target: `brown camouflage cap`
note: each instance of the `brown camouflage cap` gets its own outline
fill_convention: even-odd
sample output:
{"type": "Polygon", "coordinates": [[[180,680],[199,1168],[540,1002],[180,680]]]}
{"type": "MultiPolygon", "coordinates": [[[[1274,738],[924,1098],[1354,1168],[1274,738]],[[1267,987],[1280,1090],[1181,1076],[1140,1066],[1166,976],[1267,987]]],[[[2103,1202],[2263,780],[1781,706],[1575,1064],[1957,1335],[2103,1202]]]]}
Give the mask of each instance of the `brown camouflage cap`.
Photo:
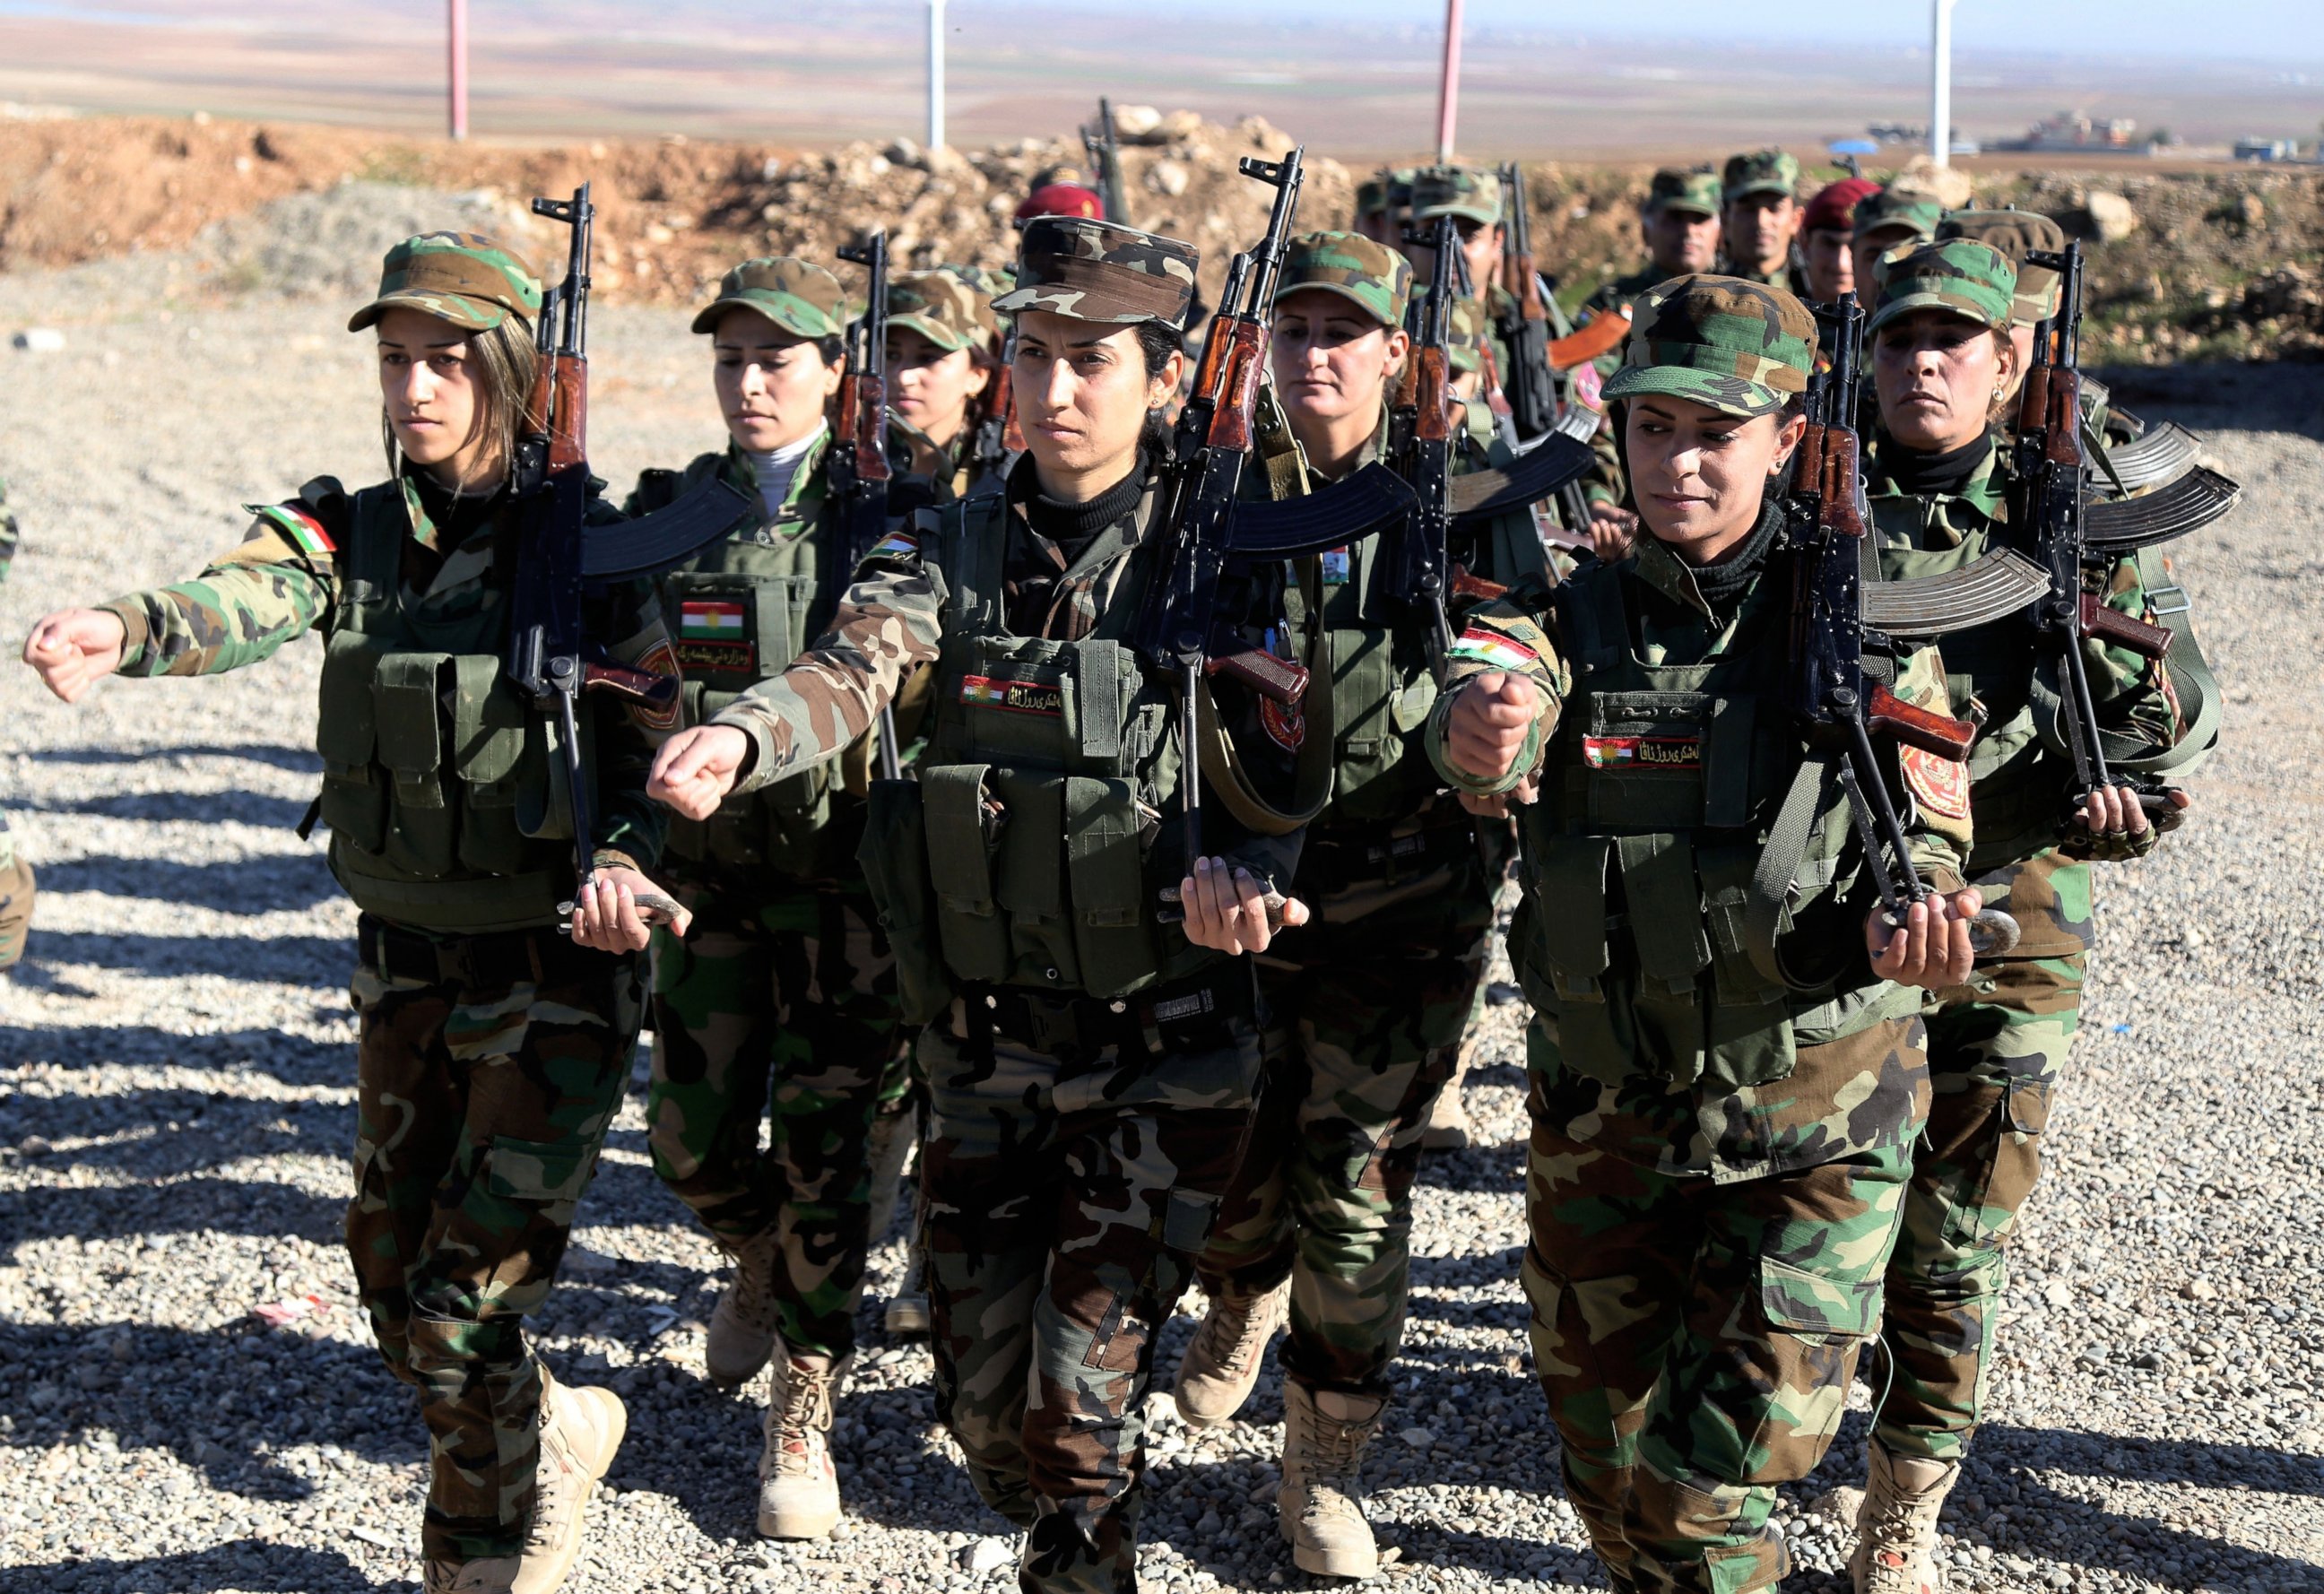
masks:
{"type": "Polygon", "coordinates": [[[1885,230],[1904,230],[1914,240],[1923,243],[1932,241],[1945,213],[1941,202],[1931,195],[1909,189],[1901,190],[1892,186],[1860,200],[1855,210],[1854,230],[1857,239],[1867,239],[1885,230]]]}
{"type": "Polygon", "coordinates": [[[1665,168],[1654,172],[1643,209],[1649,216],[1665,212],[1690,213],[1706,217],[1718,216],[1722,197],[1719,179],[1707,165],[1690,169],[1665,168]]]}
{"type": "Polygon", "coordinates": [[[1988,244],[1962,238],[1887,253],[1882,258],[1878,292],[1867,328],[1873,331],[1918,309],[1941,310],[1997,331],[2008,329],[2016,287],[2016,270],[2005,256],[1988,244]]]}
{"type": "Polygon", "coordinates": [[[981,342],[989,346],[999,332],[988,296],[972,286],[952,269],[942,268],[901,275],[890,281],[888,295],[889,326],[914,330],[947,353],[981,342]]]}
{"type": "Polygon", "coordinates": [[[1796,297],[1781,289],[1731,276],[1697,274],[1674,278],[1648,290],[1637,305],[1622,365],[1602,390],[1608,400],[1657,392],[1690,400],[1731,415],[1747,418],[1777,412],[1791,397],[1803,392],[1814,364],[1818,328],[1812,314],[1796,297]]]}
{"type": "Polygon", "coordinates": [[[484,331],[498,326],[512,310],[529,320],[538,315],[544,296],[540,279],[522,255],[486,235],[446,231],[415,235],[393,246],[384,257],[378,297],[350,317],[348,330],[357,332],[376,323],[391,309],[405,307],[421,310],[465,330],[484,331]]]}
{"type": "Polygon", "coordinates": [[[1502,194],[1499,172],[1490,170],[1454,166],[1440,166],[1416,170],[1412,180],[1412,211],[1415,223],[1425,223],[1443,215],[1490,226],[1503,220],[1502,194]]]}
{"type": "Polygon", "coordinates": [[[1404,254],[1370,239],[1351,232],[1325,231],[1296,236],[1287,246],[1273,301],[1278,305],[1291,293],[1311,289],[1331,292],[1353,301],[1371,317],[1390,328],[1402,327],[1412,288],[1412,270],[1404,254]]]}
{"type": "Polygon", "coordinates": [[[825,268],[797,257],[760,257],[742,263],[722,278],[716,299],[695,316],[691,329],[696,334],[713,334],[727,311],[738,308],[754,309],[785,330],[807,340],[842,336],[849,306],[837,277],[825,268]]]}
{"type": "Polygon", "coordinates": [[[1721,180],[1721,196],[1727,202],[1761,192],[1794,195],[1801,173],[1796,158],[1779,149],[1770,149],[1732,155],[1725,164],[1721,180]]]}
{"type": "Polygon", "coordinates": [[[1021,235],[1016,288],[993,301],[992,309],[1011,314],[1038,309],[1093,323],[1130,324],[1152,320],[1181,327],[1194,291],[1199,253],[1184,242],[1084,217],[1042,217],[1028,223],[1021,235]]]}
{"type": "Polygon", "coordinates": [[[2059,252],[2067,244],[2063,228],[2052,219],[2037,212],[2006,209],[1958,211],[1949,214],[1936,229],[1937,242],[1965,238],[1988,244],[2016,266],[2017,273],[2011,318],[2015,325],[2033,326],[2056,314],[2061,290],[2060,273],[2049,267],[2025,264],[2026,251],[2059,252]]]}

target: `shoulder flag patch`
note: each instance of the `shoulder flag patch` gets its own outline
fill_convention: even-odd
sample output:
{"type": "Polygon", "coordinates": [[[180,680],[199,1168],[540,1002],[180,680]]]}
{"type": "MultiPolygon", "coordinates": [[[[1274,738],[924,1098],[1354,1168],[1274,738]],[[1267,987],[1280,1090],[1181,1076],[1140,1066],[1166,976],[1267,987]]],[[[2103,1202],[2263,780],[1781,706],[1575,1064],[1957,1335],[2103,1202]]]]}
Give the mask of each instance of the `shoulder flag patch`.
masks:
{"type": "Polygon", "coordinates": [[[918,557],[920,550],[919,539],[916,530],[908,525],[890,531],[871,549],[869,557],[918,557]]]}
{"type": "Polygon", "coordinates": [[[1502,632],[1473,626],[1464,630],[1447,656],[1452,659],[1479,663],[1496,670],[1526,670],[1539,660],[1535,650],[1502,632]]]}
{"type": "Polygon", "coordinates": [[[246,511],[272,525],[284,533],[298,549],[310,557],[327,560],[337,552],[337,544],[319,519],[300,504],[244,505],[246,511]]]}

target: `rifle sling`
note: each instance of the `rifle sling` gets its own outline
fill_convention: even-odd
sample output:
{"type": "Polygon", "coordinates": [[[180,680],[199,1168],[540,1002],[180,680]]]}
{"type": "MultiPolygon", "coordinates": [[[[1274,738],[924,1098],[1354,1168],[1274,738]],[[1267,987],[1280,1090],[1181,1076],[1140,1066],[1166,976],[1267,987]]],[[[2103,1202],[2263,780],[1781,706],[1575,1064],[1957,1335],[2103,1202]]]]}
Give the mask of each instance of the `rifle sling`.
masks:
{"type": "Polygon", "coordinates": [[[1281,836],[1305,826],[1320,815],[1330,800],[1336,761],[1336,728],[1333,716],[1333,682],[1328,631],[1321,622],[1323,604],[1318,568],[1310,560],[1301,578],[1308,588],[1308,686],[1300,704],[1305,733],[1297,754],[1290,811],[1278,811],[1254,790],[1217,708],[1207,676],[1203,677],[1196,706],[1199,770],[1184,778],[1204,779],[1209,790],[1245,828],[1257,834],[1281,836]]]}
{"type": "Polygon", "coordinates": [[[1781,804],[1753,875],[1746,907],[1746,950],[1760,976],[1786,989],[1800,989],[1784,972],[1775,942],[1787,926],[1790,907],[1801,886],[1798,877],[1835,788],[1839,753],[1812,748],[1803,758],[1781,804]]]}

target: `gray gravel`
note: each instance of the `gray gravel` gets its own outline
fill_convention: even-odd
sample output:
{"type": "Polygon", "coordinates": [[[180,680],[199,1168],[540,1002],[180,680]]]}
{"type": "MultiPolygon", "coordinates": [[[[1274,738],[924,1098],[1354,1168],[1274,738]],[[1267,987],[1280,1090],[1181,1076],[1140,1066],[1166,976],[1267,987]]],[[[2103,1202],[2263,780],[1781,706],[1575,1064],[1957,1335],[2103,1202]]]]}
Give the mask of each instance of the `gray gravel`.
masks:
{"type": "MultiPolygon", "coordinates": [[[[314,785],[309,736],[317,650],[301,644],[265,667],[208,683],[106,683],[78,713],[55,705],[21,668],[0,668],[0,794],[43,886],[31,955],[0,999],[0,1590],[410,1589],[415,1568],[423,1439],[410,1402],[369,1351],[336,1239],[351,1127],[350,911],[292,825],[314,785]],[[314,1294],[324,1309],[282,1330],[259,1325],[252,1309],[314,1294]]],[[[1994,1409],[1948,1523],[1957,1589],[2263,1591],[2324,1589],[2324,1334],[2304,1316],[2324,1295],[2313,1202],[2324,1122],[2318,911],[2324,786],[2303,759],[2324,741],[2311,661],[2324,655],[2315,528],[2324,512],[2324,382],[2314,368],[2250,368],[2124,384],[2124,401],[2204,428],[2250,492],[2244,510],[2179,557],[2229,690],[2229,749],[2202,780],[2200,819],[2152,863],[2109,877],[2103,954],[2010,1295],[1994,1409]]],[[[367,482],[379,466],[364,352],[337,301],[158,302],[119,272],[0,280],[0,333],[38,323],[66,332],[61,354],[0,353],[0,456],[28,542],[0,605],[8,646],[47,608],[187,573],[239,534],[239,502],[284,493],[318,470],[367,482]]],[[[700,1363],[715,1258],[651,1176],[633,1098],[584,1209],[579,1250],[538,1328],[560,1372],[610,1380],[631,1402],[632,1436],[597,1506],[577,1590],[1000,1589],[1014,1553],[934,1424],[924,1349],[886,1347],[867,1313],[865,1364],[841,1410],[839,1456],[853,1521],[829,1544],[774,1547],[752,1535],[754,1401],[708,1386],[700,1363]]],[[[1406,1394],[1373,1461],[1373,1516],[1395,1557],[1385,1580],[1414,1589],[1599,1588],[1528,1368],[1519,1292],[1520,1006],[1499,1005],[1467,1103],[1488,1144],[1424,1169],[1406,1394]]],[[[1160,1402],[1143,1570],[1149,1589],[1302,1585],[1273,1529],[1281,1396],[1272,1365],[1245,1421],[1196,1438],[1160,1402]]],[[[701,355],[677,313],[607,310],[598,318],[598,461],[616,482],[716,441],[701,355]]],[[[1858,1467],[1866,1391],[1831,1462],[1784,1500],[1807,1590],[1845,1587],[1829,1493],[1858,1467]]],[[[1167,1330],[1161,1364],[1175,1365],[1191,1322],[1167,1330]]],[[[899,1264],[892,1244],[875,1259],[875,1293],[899,1264]]]]}

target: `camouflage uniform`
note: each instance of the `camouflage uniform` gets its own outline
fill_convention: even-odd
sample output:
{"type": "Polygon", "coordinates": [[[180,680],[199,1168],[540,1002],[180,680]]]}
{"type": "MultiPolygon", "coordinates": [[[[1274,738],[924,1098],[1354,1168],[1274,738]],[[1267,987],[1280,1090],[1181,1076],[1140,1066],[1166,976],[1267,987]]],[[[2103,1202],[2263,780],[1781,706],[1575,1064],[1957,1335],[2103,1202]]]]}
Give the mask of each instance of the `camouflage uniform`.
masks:
{"type": "MultiPolygon", "coordinates": [[[[1734,155],[1726,162],[1721,178],[1722,222],[1736,201],[1759,193],[1775,193],[1795,197],[1801,171],[1796,158],[1783,151],[1771,149],[1734,155]]],[[[1729,256],[1719,269],[1744,279],[1783,289],[1804,299],[1810,291],[1794,240],[1784,263],[1773,272],[1763,273],[1743,270],[1729,256]]]]}
{"type": "MultiPolygon", "coordinates": [[[[1475,822],[1437,783],[1421,739],[1434,690],[1423,616],[1414,613],[1391,628],[1366,619],[1384,545],[1375,538],[1323,557],[1319,606],[1333,662],[1333,727],[1339,751],[1332,804],[1309,829],[1296,891],[1315,914],[1310,925],[1260,961],[1270,1027],[1268,1106],[1199,1269],[1208,1294],[1251,1298],[1292,1279],[1290,1335],[1282,1356],[1287,1376],[1309,1387],[1383,1396],[1404,1322],[1409,1271],[1410,1193],[1429,1105],[1450,1076],[1479,983],[1499,871],[1475,822]]],[[[1410,272],[1403,261],[1363,239],[1326,232],[1295,240],[1276,297],[1320,287],[1345,295],[1388,327],[1402,324],[1410,272]]],[[[1551,582],[1539,539],[1521,512],[1456,540],[1452,556],[1468,574],[1498,585],[1551,582]]],[[[1387,433],[1383,427],[1354,464],[1378,459],[1387,433]]]]}
{"type": "MultiPolygon", "coordinates": [[[[35,884],[32,868],[17,854],[5,813],[0,813],[0,972],[14,966],[23,955],[32,910],[35,884]]],[[[19,545],[19,526],[14,513],[7,507],[5,479],[0,479],[0,583],[4,583],[19,545]]]]}
{"type": "MultiPolygon", "coordinates": [[[[875,550],[813,651],[717,717],[750,737],[744,791],[785,777],[858,736],[914,666],[938,667],[929,742],[916,781],[877,784],[862,857],[894,944],[908,1016],[935,1019],[918,1047],[932,1111],[921,1184],[939,1399],[982,1497],[1029,1534],[1019,1577],[1024,1589],[1111,1590],[1132,1587],[1151,1333],[1183,1288],[1243,1147],[1260,1059],[1250,966],[1194,947],[1156,913],[1159,888],[1176,884],[1185,853],[1176,783],[1187,778],[1166,688],[1143,677],[1120,640],[1150,575],[1152,484],[1138,473],[1092,502],[1125,507],[1103,527],[1060,544],[1035,528],[1038,484],[1030,461],[1019,461],[1006,491],[919,513],[875,550]]],[[[1097,222],[1048,217],[1024,229],[1019,283],[998,310],[1048,309],[1102,325],[1179,324],[1193,293],[1195,254],[1187,245],[1097,222]]],[[[1268,884],[1288,885],[1299,834],[1251,832],[1206,776],[1205,833],[1219,852],[1268,884]]],[[[1247,774],[1270,792],[1291,783],[1293,757],[1258,725],[1295,728],[1222,678],[1216,707],[1247,774]]]]}
{"type": "MultiPolygon", "coordinates": [[[[1928,1094],[1916,993],[1873,979],[1861,942],[1869,896],[1845,807],[1818,811],[1786,896],[1759,907],[1756,880],[1778,802],[1814,772],[1780,703],[1787,584],[1764,574],[1781,506],[1770,502],[1752,536],[1722,567],[1721,596],[1651,536],[1618,566],[1584,565],[1550,601],[1489,604],[1471,615],[1428,733],[1438,771],[1466,790],[1499,792],[1538,766],[1541,798],[1522,814],[1524,900],[1508,936],[1513,962],[1537,1014],[1530,1036],[1529,1247],[1524,1267],[1536,1365],[1564,1441],[1566,1488],[1618,1589],[1732,1594],[1775,1586],[1788,1568],[1783,1543],[1765,1527],[1778,1486],[1812,1470],[1837,1431],[1858,1354],[1878,1318],[1880,1282],[1928,1094]],[[1541,690],[1542,714],[1508,776],[1481,779],[1448,761],[1443,741],[1458,684],[1489,669],[1523,673],[1541,690]]],[[[1647,295],[1612,396],[1666,392],[1746,416],[1771,412],[1803,386],[1813,356],[1814,322],[1790,295],[1731,278],[1694,277],[1647,295]]],[[[1950,890],[1968,830],[1920,803],[1911,812],[1915,867],[1950,890]]],[[[1898,692],[1925,704],[1943,690],[1932,652],[1901,661],[1898,692]]]]}
{"type": "MultiPolygon", "coordinates": [[[[1642,221],[1661,213],[1682,213],[1718,217],[1721,209],[1719,177],[1707,168],[1663,168],[1654,173],[1641,210],[1642,221]]],[[[1666,279],[1666,274],[1650,259],[1640,270],[1601,284],[1585,302],[1593,314],[1611,310],[1628,315],[1637,298],[1666,279]]],[[[1620,366],[1620,355],[1618,350],[1599,361],[1603,374],[1609,376],[1620,366]]]]}
{"type": "MultiPolygon", "coordinates": [[[[783,1341],[794,1351],[839,1359],[853,1349],[854,1309],[872,1239],[869,1140],[877,1106],[908,1083],[892,955],[853,857],[862,836],[869,745],[860,745],[765,792],[732,800],[708,822],[673,821],[667,850],[671,883],[696,919],[686,939],[658,928],[654,949],[655,1046],[646,1111],[655,1170],[730,1251],[765,1232],[775,1235],[773,1307],[783,1341]]],[[[799,463],[780,507],[765,510],[752,458],[737,446],[700,456],[681,471],[648,469],[623,507],[632,515],[651,512],[713,477],[741,489],[752,505],[726,539],[660,577],[662,605],[676,620],[687,723],[705,722],[757,681],[779,673],[830,620],[850,573],[843,521],[823,470],[832,442],[826,430],[799,463]]],[[[735,267],[692,326],[708,335],[733,309],[754,309],[796,336],[838,336],[845,313],[840,284],[826,270],[797,259],[768,257],[735,267]]]]}
{"type": "MultiPolygon", "coordinates": [[[[2031,634],[2015,620],[1949,635],[1942,641],[1954,714],[1981,726],[1969,765],[1978,834],[1968,867],[1970,882],[2019,921],[2024,936],[2009,956],[1980,960],[1969,984],[1939,993],[1927,1022],[1933,1102],[1904,1204],[1902,1234],[1888,1272],[1885,1339],[1895,1372],[1876,1414],[1876,1439],[1893,1454],[1949,1462],[1961,1455],[1980,1414],[1994,1342],[1991,1314],[2006,1286],[2007,1241],[2039,1172],[2041,1139],[2076,1026],[2094,928],[2090,865],[2061,849],[2072,765],[2029,701],[2037,680],[2031,634]]],[[[1910,577],[1956,569],[2011,541],[2009,474],[1997,447],[1957,490],[1909,493],[1896,479],[1910,456],[1885,435],[1877,440],[1868,493],[1887,576],[1910,577]]],[[[2057,284],[2022,284],[2006,259],[1982,244],[1962,239],[1890,256],[1871,327],[1921,309],[1942,309],[1984,327],[2006,327],[2016,307],[2048,314],[2057,284]]],[[[2186,729],[2167,671],[2138,655],[2086,643],[2088,672],[2102,723],[2123,738],[2109,755],[2177,744],[2186,729]]],[[[2108,605],[2153,623],[2155,600],[2136,557],[2117,560],[2102,586],[2108,605]]]]}
{"type": "MultiPolygon", "coordinates": [[[[889,295],[889,327],[914,331],[947,354],[973,346],[991,359],[1000,355],[1001,334],[990,301],[998,289],[973,268],[947,265],[923,272],[904,273],[890,281],[889,295]]],[[[908,445],[908,468],[914,477],[943,484],[943,497],[965,497],[973,493],[997,490],[1005,473],[1005,428],[991,438],[1003,451],[980,457],[979,449],[985,440],[983,425],[1003,380],[996,370],[982,394],[970,401],[966,421],[958,436],[942,448],[898,418],[891,423],[908,445]]],[[[891,404],[897,389],[892,371],[889,381],[891,404]]]]}

